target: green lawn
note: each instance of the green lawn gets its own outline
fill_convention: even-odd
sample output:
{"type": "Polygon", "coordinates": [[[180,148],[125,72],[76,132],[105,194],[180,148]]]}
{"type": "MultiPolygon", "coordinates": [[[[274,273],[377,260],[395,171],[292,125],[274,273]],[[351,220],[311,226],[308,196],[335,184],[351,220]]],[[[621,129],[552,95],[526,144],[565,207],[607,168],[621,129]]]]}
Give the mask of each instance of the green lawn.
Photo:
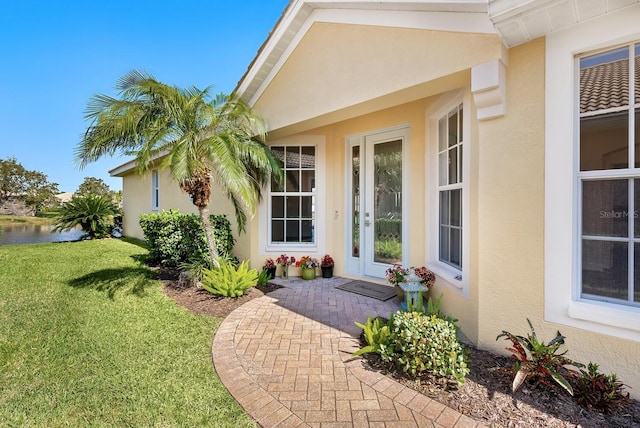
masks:
{"type": "Polygon", "coordinates": [[[212,337],[221,320],[192,314],[177,306],[163,295],[159,281],[151,279],[152,273],[138,260],[147,251],[132,242],[112,239],[86,242],[0,246],[0,426],[116,426],[120,427],[175,426],[196,426],[231,427],[255,426],[222,385],[212,367],[210,349],[212,337]]]}

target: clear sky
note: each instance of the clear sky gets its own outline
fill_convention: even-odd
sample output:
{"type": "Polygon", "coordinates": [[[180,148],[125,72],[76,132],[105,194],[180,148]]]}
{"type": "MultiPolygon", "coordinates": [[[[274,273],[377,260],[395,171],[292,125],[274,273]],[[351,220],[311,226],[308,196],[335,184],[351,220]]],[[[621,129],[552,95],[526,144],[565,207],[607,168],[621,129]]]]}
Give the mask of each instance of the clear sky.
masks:
{"type": "Polygon", "coordinates": [[[74,192],[85,177],[100,177],[114,190],[121,190],[121,178],[110,178],[107,171],[127,160],[123,158],[106,158],[79,170],[74,162],[74,151],[89,123],[83,119],[88,98],[97,93],[115,95],[113,88],[117,79],[132,69],[144,69],[162,82],[183,87],[194,85],[201,88],[214,84],[214,92],[229,92],[233,90],[285,8],[289,0],[2,0],[0,4],[0,159],[15,157],[26,169],[40,171],[47,175],[50,182],[58,183],[60,191],[74,192]]]}

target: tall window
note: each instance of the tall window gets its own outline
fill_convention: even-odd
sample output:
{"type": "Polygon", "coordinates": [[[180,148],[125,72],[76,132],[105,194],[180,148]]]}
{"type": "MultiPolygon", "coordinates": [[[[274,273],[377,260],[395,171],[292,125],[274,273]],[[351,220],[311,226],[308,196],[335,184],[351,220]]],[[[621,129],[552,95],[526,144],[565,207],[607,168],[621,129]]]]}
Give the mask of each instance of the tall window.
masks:
{"type": "Polygon", "coordinates": [[[316,146],[274,146],[270,149],[281,163],[285,177],[285,181],[283,187],[272,184],[270,195],[270,235],[271,243],[276,244],[284,243],[291,244],[315,243],[316,239],[315,235],[316,165],[316,146]]]}
{"type": "Polygon", "coordinates": [[[151,170],[152,186],[152,190],[151,188],[152,196],[152,204],[151,206],[152,210],[159,210],[159,191],[160,193],[159,184],[159,175],[158,170],[151,170]]]}
{"type": "Polygon", "coordinates": [[[463,147],[463,112],[462,103],[438,120],[438,190],[439,212],[439,260],[459,270],[462,269],[462,187],[463,177],[462,173],[463,147]]]}
{"type": "Polygon", "coordinates": [[[578,178],[580,187],[581,215],[580,297],[584,299],[604,301],[640,307],[640,184],[640,44],[627,46],[580,58],[580,154],[578,178]]]}

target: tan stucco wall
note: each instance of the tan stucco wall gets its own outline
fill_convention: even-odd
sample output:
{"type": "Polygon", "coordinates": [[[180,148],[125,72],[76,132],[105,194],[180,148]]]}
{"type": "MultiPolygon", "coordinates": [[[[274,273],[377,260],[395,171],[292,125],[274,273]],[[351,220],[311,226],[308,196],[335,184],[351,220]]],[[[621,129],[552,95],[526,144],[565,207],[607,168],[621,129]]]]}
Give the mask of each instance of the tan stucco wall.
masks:
{"type": "MultiPolygon", "coordinates": [[[[123,219],[124,235],[144,240],[144,236],[139,224],[139,214],[155,212],[151,210],[151,172],[141,175],[132,171],[123,177],[123,204],[125,215],[123,219]]],[[[176,182],[172,180],[167,169],[159,169],[160,190],[159,211],[173,209],[177,209],[185,213],[198,213],[197,207],[192,204],[188,195],[181,190],[176,182]]],[[[248,233],[238,236],[234,210],[226,197],[214,186],[209,207],[212,214],[225,214],[231,223],[233,236],[237,239],[234,249],[234,254],[241,259],[249,258],[249,246],[248,233]]]]}
{"type": "MultiPolygon", "coordinates": [[[[397,99],[390,95],[411,88],[409,92],[403,94],[404,102],[421,99],[433,93],[442,93],[443,89],[424,84],[503,56],[504,51],[501,43],[496,35],[460,33],[414,29],[328,23],[314,23],[266,89],[255,105],[266,117],[271,129],[277,129],[343,109],[351,109],[347,114],[353,117],[399,104],[397,99]]],[[[332,122],[316,123],[314,127],[335,122],[334,117],[332,122]]]]}
{"type": "Polygon", "coordinates": [[[507,111],[504,117],[479,123],[479,143],[478,210],[479,236],[478,263],[480,267],[479,278],[479,345],[485,348],[504,349],[505,343],[495,341],[496,336],[503,330],[519,329],[518,334],[525,334],[526,316],[543,331],[541,324],[543,312],[543,278],[544,158],[544,40],[537,40],[510,50],[507,72],[506,101],[507,111]]]}

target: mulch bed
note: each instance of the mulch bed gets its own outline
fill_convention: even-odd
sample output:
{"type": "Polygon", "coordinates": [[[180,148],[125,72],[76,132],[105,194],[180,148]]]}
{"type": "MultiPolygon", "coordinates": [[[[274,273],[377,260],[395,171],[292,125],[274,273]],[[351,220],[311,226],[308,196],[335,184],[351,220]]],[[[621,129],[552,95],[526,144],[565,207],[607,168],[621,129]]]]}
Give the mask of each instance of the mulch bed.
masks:
{"type": "MultiPolygon", "coordinates": [[[[512,375],[508,372],[512,365],[511,360],[507,357],[470,347],[470,372],[462,388],[443,385],[434,379],[409,377],[397,370],[389,363],[383,362],[376,354],[364,354],[364,363],[372,369],[380,372],[413,389],[474,419],[495,427],[626,427],[640,427],[640,402],[633,400],[626,409],[606,415],[582,407],[560,389],[541,385],[524,385],[515,393],[511,393],[512,375]]],[[[163,290],[166,295],[191,312],[217,317],[224,317],[245,303],[281,287],[270,283],[250,289],[246,295],[238,298],[222,298],[196,287],[179,286],[177,271],[159,270],[159,278],[164,282],[163,290]]]]}

